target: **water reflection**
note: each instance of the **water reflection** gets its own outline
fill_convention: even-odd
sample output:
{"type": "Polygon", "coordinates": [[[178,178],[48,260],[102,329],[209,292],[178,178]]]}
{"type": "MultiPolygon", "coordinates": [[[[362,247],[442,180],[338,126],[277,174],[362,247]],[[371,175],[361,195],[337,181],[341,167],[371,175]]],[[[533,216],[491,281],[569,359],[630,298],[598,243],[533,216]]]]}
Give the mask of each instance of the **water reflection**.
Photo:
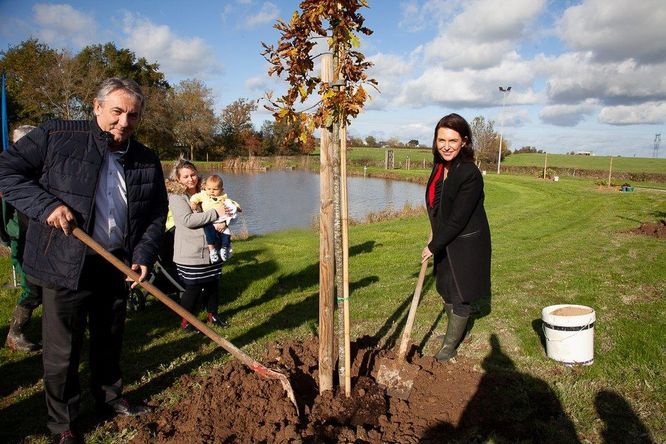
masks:
{"type": "MultiPolygon", "coordinates": [[[[244,211],[240,223],[245,225],[250,234],[261,234],[293,228],[302,228],[312,226],[317,220],[319,213],[319,175],[303,171],[272,171],[264,173],[235,173],[226,171],[218,173],[224,178],[224,187],[229,196],[240,203],[244,211]]],[[[408,203],[414,206],[423,205],[424,187],[418,184],[373,178],[348,177],[349,218],[362,220],[367,214],[388,209],[399,209],[408,203]]]]}

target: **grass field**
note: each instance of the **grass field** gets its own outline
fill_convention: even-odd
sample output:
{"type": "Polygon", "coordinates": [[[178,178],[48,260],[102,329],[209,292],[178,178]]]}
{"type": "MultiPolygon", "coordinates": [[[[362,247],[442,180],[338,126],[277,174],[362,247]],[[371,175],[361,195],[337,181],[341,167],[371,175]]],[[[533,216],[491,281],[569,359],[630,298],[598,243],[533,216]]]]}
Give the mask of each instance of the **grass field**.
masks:
{"type": "MultiPolygon", "coordinates": [[[[609,426],[622,427],[639,442],[650,442],[641,433],[646,428],[655,442],[666,442],[666,421],[664,414],[666,355],[666,240],[627,233],[642,222],[666,218],[666,193],[646,191],[619,193],[597,188],[591,181],[564,179],[552,182],[511,175],[487,175],[486,179],[486,207],[491,225],[493,244],[493,295],[481,317],[476,319],[471,339],[464,343],[459,353],[481,362],[491,351],[491,336],[495,334],[504,355],[514,369],[548,385],[557,395],[583,442],[603,443],[603,429],[609,426]],[[586,304],[596,310],[594,365],[569,368],[546,358],[540,331],[541,308],[558,303],[586,304]],[[600,404],[600,399],[615,399],[612,418],[600,404]]],[[[318,234],[308,230],[283,232],[236,242],[234,260],[224,271],[222,315],[229,318],[233,326],[223,332],[232,342],[258,357],[268,341],[308,337],[317,331],[318,282],[318,234]]],[[[428,225],[425,215],[350,227],[350,264],[352,337],[371,335],[395,340],[418,274],[418,258],[427,235],[428,225]]],[[[179,333],[177,317],[151,298],[145,311],[131,313],[127,324],[124,367],[128,393],[131,399],[154,398],[166,404],[178,401],[170,396],[169,386],[182,374],[202,372],[227,360],[228,356],[206,341],[179,333]]],[[[41,387],[40,354],[12,354],[0,349],[0,434],[7,434],[3,442],[16,442],[30,434],[36,443],[45,441],[45,408],[41,387]]],[[[437,344],[429,339],[443,332],[442,303],[429,276],[426,281],[412,339],[426,353],[435,353],[437,344]]],[[[5,336],[16,290],[0,289],[0,334],[5,336]]],[[[122,436],[110,435],[102,428],[88,432],[90,442],[122,442],[122,436]]],[[[8,282],[11,275],[7,258],[0,258],[0,285],[8,282]]],[[[91,398],[86,394],[83,400],[84,413],[91,410],[91,398]]],[[[84,358],[82,387],[87,387],[87,365],[84,358]]],[[[88,413],[83,422],[92,428],[94,421],[88,413]]],[[[40,329],[35,325],[29,332],[33,338],[40,329]]]]}
{"type": "MultiPolygon", "coordinates": [[[[560,154],[548,154],[547,167],[553,168],[608,171],[610,164],[610,156],[580,156],[560,154]]],[[[618,172],[647,173],[666,174],[666,159],[623,157],[613,156],[612,170],[618,172]]],[[[406,158],[410,159],[412,169],[429,168],[427,165],[432,161],[432,154],[430,149],[422,149],[392,148],[396,167],[404,168],[406,158]],[[425,160],[426,167],[422,167],[425,160]]],[[[386,148],[351,147],[348,151],[348,158],[350,162],[363,164],[365,162],[371,165],[384,165],[386,148]]],[[[545,154],[541,153],[522,153],[520,154],[512,154],[502,161],[502,165],[510,166],[542,168],[544,164],[545,154]]]]}
{"type": "MultiPolygon", "coordinates": [[[[559,154],[548,154],[547,162],[547,166],[551,168],[561,168],[608,171],[610,166],[610,157],[606,156],[582,156],[559,154]]],[[[666,174],[666,159],[623,157],[613,156],[612,170],[619,172],[657,173],[666,174]]],[[[509,156],[503,161],[503,165],[510,166],[530,166],[543,167],[546,154],[541,153],[523,153],[519,154],[513,154],[509,156]]]]}

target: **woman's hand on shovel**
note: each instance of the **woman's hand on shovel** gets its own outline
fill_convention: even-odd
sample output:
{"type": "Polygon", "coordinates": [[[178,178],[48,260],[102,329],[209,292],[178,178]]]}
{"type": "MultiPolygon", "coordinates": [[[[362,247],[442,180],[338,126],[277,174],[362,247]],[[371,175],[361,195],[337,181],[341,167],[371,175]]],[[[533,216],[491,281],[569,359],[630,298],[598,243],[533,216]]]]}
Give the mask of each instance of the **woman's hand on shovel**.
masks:
{"type": "Polygon", "coordinates": [[[144,265],[136,264],[132,264],[131,269],[139,274],[139,282],[135,281],[130,277],[128,276],[126,279],[127,282],[133,282],[131,286],[132,289],[136,287],[139,283],[144,281],[148,275],[148,267],[144,265]]]}
{"type": "Polygon", "coordinates": [[[425,262],[433,255],[427,245],[422,251],[421,258],[421,263],[425,262]]]}

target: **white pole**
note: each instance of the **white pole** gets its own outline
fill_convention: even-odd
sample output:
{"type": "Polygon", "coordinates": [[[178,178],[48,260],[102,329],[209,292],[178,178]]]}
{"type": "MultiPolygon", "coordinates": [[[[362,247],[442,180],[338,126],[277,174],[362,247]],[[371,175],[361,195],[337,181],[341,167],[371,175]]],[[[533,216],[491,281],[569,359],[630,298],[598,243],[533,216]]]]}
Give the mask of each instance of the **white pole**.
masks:
{"type": "Polygon", "coordinates": [[[501,111],[500,122],[500,139],[498,156],[497,169],[497,174],[500,175],[501,155],[502,151],[503,133],[504,110],[506,98],[512,87],[504,88],[501,87],[499,88],[503,95],[502,107],[501,111]]]}

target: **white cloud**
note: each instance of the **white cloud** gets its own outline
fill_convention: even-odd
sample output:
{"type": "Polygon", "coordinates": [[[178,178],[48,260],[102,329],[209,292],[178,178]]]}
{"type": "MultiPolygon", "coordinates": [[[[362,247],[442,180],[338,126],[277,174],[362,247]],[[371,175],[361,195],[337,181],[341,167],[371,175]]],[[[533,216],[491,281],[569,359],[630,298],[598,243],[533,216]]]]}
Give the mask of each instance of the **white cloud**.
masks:
{"type": "MultiPolygon", "coordinates": [[[[503,116],[501,120],[501,124],[505,127],[522,127],[532,122],[532,120],[529,115],[528,110],[516,108],[512,108],[506,107],[503,113],[503,116]]],[[[499,119],[498,121],[497,129],[499,129],[499,119]]]]}
{"type": "Polygon", "coordinates": [[[34,33],[38,38],[52,46],[57,47],[67,46],[71,42],[80,47],[85,46],[94,42],[96,38],[97,25],[93,17],[75,9],[71,6],[67,4],[44,4],[42,3],[33,5],[34,20],[39,29],[34,33]]]}
{"type": "Polygon", "coordinates": [[[449,18],[459,11],[462,0],[428,0],[422,3],[416,0],[402,1],[400,5],[401,13],[401,19],[397,26],[411,32],[415,32],[420,31],[428,27],[439,27],[451,19],[449,18]]]}
{"type": "Polygon", "coordinates": [[[269,78],[265,75],[258,75],[247,79],[245,82],[245,86],[252,91],[266,91],[269,83],[269,78]]]}
{"type": "Polygon", "coordinates": [[[592,53],[568,53],[552,59],[540,59],[537,63],[542,71],[548,74],[547,89],[548,98],[552,103],[571,104],[578,103],[587,99],[597,99],[607,105],[634,104],[646,101],[661,100],[666,100],[666,62],[652,65],[640,65],[630,59],[619,63],[615,62],[602,63],[596,62],[592,53]]]}
{"type": "Polygon", "coordinates": [[[652,124],[666,124],[666,103],[662,102],[648,102],[637,105],[607,107],[603,108],[599,114],[599,122],[614,125],[652,124]]]}
{"type": "Polygon", "coordinates": [[[601,60],[623,60],[629,58],[648,63],[661,62],[666,58],[666,26],[666,9],[663,0],[585,0],[580,4],[567,9],[558,23],[558,31],[564,41],[573,49],[583,51],[591,51],[601,60]]]}
{"type": "Polygon", "coordinates": [[[479,0],[465,3],[464,9],[453,20],[449,26],[444,28],[436,38],[425,45],[425,63],[440,63],[445,67],[454,69],[475,68],[486,68],[494,66],[501,62],[506,55],[511,52],[520,38],[524,35],[525,31],[540,14],[544,6],[544,0],[510,0],[503,2],[500,7],[496,1],[490,0],[479,0]]]}
{"type": "Polygon", "coordinates": [[[264,2],[261,7],[261,8],[256,14],[246,17],[244,22],[247,27],[254,27],[260,25],[269,23],[277,19],[279,14],[279,10],[277,6],[270,2],[264,2]]]}
{"type": "Polygon", "coordinates": [[[414,79],[403,81],[400,93],[393,103],[402,106],[420,107],[431,105],[440,105],[457,108],[462,107],[468,108],[501,106],[503,98],[497,89],[499,85],[512,85],[512,91],[506,99],[506,105],[524,105],[538,103],[541,99],[533,89],[532,84],[535,78],[530,62],[522,61],[516,57],[514,60],[505,60],[499,65],[488,69],[478,70],[469,69],[461,70],[451,70],[440,67],[428,68],[418,77],[414,79]]]}
{"type": "Polygon", "coordinates": [[[581,122],[586,116],[592,114],[598,110],[598,104],[593,100],[589,100],[585,102],[573,105],[550,105],[545,107],[540,111],[539,116],[543,122],[558,126],[574,126],[581,122]]]}
{"type": "Polygon", "coordinates": [[[212,50],[202,39],[197,37],[189,38],[182,38],[174,34],[169,26],[156,24],[141,16],[127,13],[124,18],[124,31],[126,35],[124,46],[132,50],[140,57],[144,57],[150,62],[157,62],[160,66],[160,70],[166,73],[167,77],[193,77],[204,78],[211,74],[218,72],[221,68],[212,50]]]}

